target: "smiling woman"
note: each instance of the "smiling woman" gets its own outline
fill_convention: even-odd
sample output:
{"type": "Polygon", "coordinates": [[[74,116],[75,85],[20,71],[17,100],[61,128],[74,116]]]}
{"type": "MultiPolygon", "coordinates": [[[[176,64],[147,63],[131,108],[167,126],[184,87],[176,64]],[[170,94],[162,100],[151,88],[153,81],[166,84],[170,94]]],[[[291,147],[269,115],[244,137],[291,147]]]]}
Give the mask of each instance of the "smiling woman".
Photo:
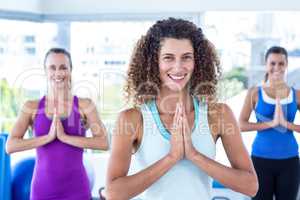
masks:
{"type": "Polygon", "coordinates": [[[161,50],[159,58],[160,67],[159,70],[160,79],[170,90],[175,91],[179,91],[183,89],[187,84],[193,72],[194,68],[194,51],[191,42],[187,39],[182,39],[180,40],[171,38],[167,38],[162,42],[163,48],[161,50]]]}
{"type": "Polygon", "coordinates": [[[36,148],[37,150],[37,155],[31,187],[30,199],[35,200],[43,199],[80,200],[90,200],[91,196],[87,174],[83,165],[83,148],[102,149],[107,149],[108,147],[105,129],[97,113],[96,108],[91,100],[79,98],[71,93],[71,75],[72,67],[71,56],[66,50],[58,48],[53,48],[48,51],[45,57],[44,66],[47,77],[48,91],[46,95],[39,100],[35,100],[27,101],[23,107],[11,133],[8,139],[6,150],[10,153],[36,148]],[[34,137],[29,139],[24,139],[24,135],[29,126],[33,128],[34,137]],[[93,136],[89,138],[85,137],[86,128],[90,128],[93,136]]]}
{"type": "Polygon", "coordinates": [[[258,186],[255,172],[251,161],[241,139],[239,128],[231,110],[227,105],[216,103],[212,100],[215,96],[217,82],[220,70],[219,63],[213,46],[205,37],[201,29],[191,22],[180,19],[169,18],[165,20],[157,21],[138,42],[133,53],[128,72],[127,84],[125,88],[129,100],[133,99],[135,107],[121,112],[117,121],[116,129],[112,137],[112,147],[107,176],[106,198],[110,200],[129,199],[145,191],[144,200],[164,200],[168,199],[177,200],[187,199],[192,200],[208,200],[212,198],[211,193],[212,177],[224,185],[239,192],[252,196],[256,194],[258,186]],[[232,167],[227,167],[215,161],[215,144],[218,139],[221,139],[232,167]],[[132,175],[127,175],[131,161],[132,152],[141,167],[139,172],[132,175]]]}
{"type": "Polygon", "coordinates": [[[258,193],[253,199],[258,200],[273,199],[273,196],[280,200],[295,200],[298,192],[299,180],[300,173],[299,166],[298,144],[292,131],[300,132],[300,126],[294,123],[297,110],[300,110],[300,91],[288,86],[285,80],[285,77],[288,65],[288,52],[282,47],[274,46],[269,48],[265,56],[266,71],[265,84],[262,86],[249,89],[243,108],[240,115],[240,126],[242,131],[258,131],[252,146],[252,158],[258,177],[260,187],[258,193]],[[253,110],[258,121],[254,123],[249,121],[250,115],[253,110]]]}

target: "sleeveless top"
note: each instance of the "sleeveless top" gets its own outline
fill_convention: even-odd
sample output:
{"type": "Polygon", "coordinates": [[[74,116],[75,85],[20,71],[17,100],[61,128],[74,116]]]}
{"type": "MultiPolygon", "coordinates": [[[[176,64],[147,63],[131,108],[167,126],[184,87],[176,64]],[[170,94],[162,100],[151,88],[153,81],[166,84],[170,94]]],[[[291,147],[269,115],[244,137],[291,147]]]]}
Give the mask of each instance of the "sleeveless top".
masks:
{"type": "MultiPolygon", "coordinates": [[[[293,133],[293,131],[289,130],[284,127],[280,125],[279,126],[258,131],[252,146],[252,155],[258,157],[272,159],[284,159],[293,157],[298,156],[298,145],[293,133]]],[[[256,106],[255,111],[257,122],[263,122],[272,121],[274,114],[276,105],[276,101],[268,96],[264,91],[262,87],[259,87],[258,94],[258,101],[256,106]]],[[[283,112],[285,119],[289,122],[293,122],[297,111],[297,100],[295,88],[291,88],[289,96],[286,98],[281,100],[281,104],[283,112]]]]}
{"type": "MultiPolygon", "coordinates": [[[[182,159],[176,164],[165,174],[146,190],[143,197],[144,200],[181,200],[185,199],[192,200],[211,200],[212,178],[190,161],[186,159],[182,159]]],[[[148,167],[168,154],[170,149],[170,133],[165,128],[159,117],[159,114],[154,100],[141,106],[141,110],[143,118],[143,136],[140,147],[135,154],[136,162],[141,170],[148,167]]],[[[191,136],[194,147],[201,153],[209,158],[214,159],[215,157],[215,143],[210,131],[207,118],[207,104],[203,103],[198,103],[197,99],[193,99],[195,116],[194,125],[191,136]]]]}
{"type": "MultiPolygon", "coordinates": [[[[88,177],[83,162],[83,149],[63,143],[57,139],[47,144],[37,148],[37,153],[31,188],[31,200],[90,200],[91,197],[88,177]]],[[[80,120],[78,97],[74,96],[72,110],[68,117],[61,120],[65,133],[69,135],[85,137],[85,131],[86,131],[80,120]]],[[[48,134],[51,126],[52,120],[45,115],[45,96],[39,101],[38,110],[33,125],[34,133],[36,137],[48,134]]]]}

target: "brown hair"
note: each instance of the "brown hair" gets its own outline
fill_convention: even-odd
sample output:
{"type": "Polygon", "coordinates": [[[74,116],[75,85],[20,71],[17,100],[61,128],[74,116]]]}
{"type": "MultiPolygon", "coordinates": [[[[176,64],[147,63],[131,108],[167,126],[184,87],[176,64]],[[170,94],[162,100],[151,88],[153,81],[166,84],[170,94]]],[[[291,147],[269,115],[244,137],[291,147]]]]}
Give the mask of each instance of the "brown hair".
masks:
{"type": "Polygon", "coordinates": [[[132,55],[127,74],[127,82],[125,86],[125,94],[127,101],[133,100],[134,105],[143,103],[154,98],[159,94],[159,90],[161,85],[161,81],[159,77],[159,70],[158,57],[162,42],[165,38],[186,39],[191,41],[194,51],[195,65],[193,74],[189,82],[189,90],[190,94],[199,97],[203,96],[210,97],[215,97],[217,84],[219,78],[221,73],[219,60],[217,56],[216,51],[212,43],[206,39],[201,29],[191,22],[182,19],[168,18],[169,19],[157,21],[147,32],[146,35],[141,37],[138,41],[132,55]]]}

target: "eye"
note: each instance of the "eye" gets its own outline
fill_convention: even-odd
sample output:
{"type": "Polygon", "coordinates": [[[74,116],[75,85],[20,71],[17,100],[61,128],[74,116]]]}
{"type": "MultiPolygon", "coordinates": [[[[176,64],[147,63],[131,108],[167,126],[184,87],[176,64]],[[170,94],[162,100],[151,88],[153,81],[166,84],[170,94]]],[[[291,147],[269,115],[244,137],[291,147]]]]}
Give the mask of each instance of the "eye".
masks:
{"type": "Polygon", "coordinates": [[[276,62],[271,62],[270,64],[271,66],[275,66],[276,64],[276,62]]]}
{"type": "Polygon", "coordinates": [[[56,66],[55,65],[51,65],[47,68],[51,71],[55,71],[56,70],[56,66]]]}
{"type": "Polygon", "coordinates": [[[173,59],[173,57],[171,56],[164,56],[163,59],[165,61],[172,61],[173,59]]]}
{"type": "Polygon", "coordinates": [[[184,55],[182,59],[185,60],[193,60],[193,56],[189,55],[185,55],[185,57],[184,55]]]}
{"type": "Polygon", "coordinates": [[[60,70],[67,70],[68,69],[66,65],[61,65],[60,68],[60,70]]]}

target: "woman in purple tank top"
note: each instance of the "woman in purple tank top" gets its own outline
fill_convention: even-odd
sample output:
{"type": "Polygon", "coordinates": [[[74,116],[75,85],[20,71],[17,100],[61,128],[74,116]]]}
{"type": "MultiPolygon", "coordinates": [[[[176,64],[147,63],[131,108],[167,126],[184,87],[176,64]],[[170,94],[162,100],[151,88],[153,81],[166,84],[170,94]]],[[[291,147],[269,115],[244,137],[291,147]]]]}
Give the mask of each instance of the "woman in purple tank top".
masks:
{"type": "Polygon", "coordinates": [[[72,64],[70,54],[66,50],[59,48],[53,48],[48,51],[45,57],[44,65],[48,83],[48,91],[46,95],[39,100],[27,101],[21,110],[20,115],[12,131],[7,143],[7,152],[10,153],[36,148],[37,150],[36,162],[31,187],[30,200],[87,200],[91,199],[88,177],[83,164],[83,149],[86,148],[107,150],[108,146],[106,132],[97,112],[95,105],[90,99],[73,96],[70,89],[72,64]],[[30,126],[33,128],[34,137],[29,139],[24,139],[25,132],[30,126]],[[91,137],[85,137],[86,128],[90,128],[93,136],[91,137]]]}

